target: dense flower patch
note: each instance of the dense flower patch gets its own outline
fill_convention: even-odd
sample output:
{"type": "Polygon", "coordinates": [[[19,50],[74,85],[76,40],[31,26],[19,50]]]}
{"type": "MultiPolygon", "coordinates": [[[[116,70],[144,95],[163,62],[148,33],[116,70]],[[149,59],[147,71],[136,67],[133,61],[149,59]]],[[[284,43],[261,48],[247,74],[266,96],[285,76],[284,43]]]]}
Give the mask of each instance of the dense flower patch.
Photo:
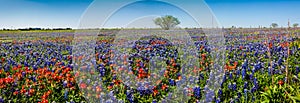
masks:
{"type": "Polygon", "coordinates": [[[0,49],[1,49],[0,74],[0,89],[1,95],[0,101],[3,102],[29,102],[27,101],[36,102],[47,103],[51,101],[61,102],[65,101],[78,102],[84,100],[76,84],[75,78],[72,71],[73,67],[72,68],[71,61],[72,57],[69,51],[71,49],[69,45],[66,44],[71,41],[64,39],[59,40],[34,41],[24,41],[9,43],[2,43],[0,49]]]}

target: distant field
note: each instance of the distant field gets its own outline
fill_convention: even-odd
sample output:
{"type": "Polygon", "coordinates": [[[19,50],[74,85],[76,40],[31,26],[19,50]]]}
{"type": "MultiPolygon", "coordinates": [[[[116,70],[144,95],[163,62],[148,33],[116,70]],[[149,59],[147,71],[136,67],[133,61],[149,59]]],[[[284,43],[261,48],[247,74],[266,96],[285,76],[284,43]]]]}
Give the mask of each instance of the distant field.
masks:
{"type": "Polygon", "coordinates": [[[37,30],[25,31],[13,30],[9,31],[5,30],[0,30],[0,33],[3,34],[10,33],[8,34],[21,33],[35,33],[50,32],[75,32],[75,30],[37,30]]]}
{"type": "Polygon", "coordinates": [[[10,42],[14,41],[10,39],[6,39],[4,40],[0,40],[0,42],[10,42]]]}

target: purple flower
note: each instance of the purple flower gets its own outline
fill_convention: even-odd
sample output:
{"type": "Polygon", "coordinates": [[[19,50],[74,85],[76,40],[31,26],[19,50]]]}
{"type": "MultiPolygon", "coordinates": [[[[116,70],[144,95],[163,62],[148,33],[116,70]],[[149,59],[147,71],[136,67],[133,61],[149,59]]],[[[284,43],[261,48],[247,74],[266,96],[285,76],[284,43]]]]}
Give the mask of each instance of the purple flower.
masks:
{"type": "Polygon", "coordinates": [[[245,79],[246,74],[247,76],[246,70],[247,69],[242,69],[242,78],[245,79]]]}
{"type": "Polygon", "coordinates": [[[282,65],[283,60],[282,59],[281,57],[278,61],[278,65],[282,65]]]}
{"type": "Polygon", "coordinates": [[[219,89],[218,92],[218,96],[222,96],[222,89],[219,89]]]}
{"type": "Polygon", "coordinates": [[[248,82],[246,82],[248,81],[244,82],[244,88],[245,90],[248,86],[248,82]]]}
{"type": "Polygon", "coordinates": [[[100,72],[100,76],[105,76],[105,68],[104,67],[100,67],[99,72],[100,72]]]}
{"type": "Polygon", "coordinates": [[[110,99],[109,99],[104,102],[106,103],[112,103],[114,102],[110,99]]]}
{"type": "Polygon", "coordinates": [[[242,94],[239,92],[237,94],[239,99],[240,97],[241,99],[242,94]]]}
{"type": "Polygon", "coordinates": [[[68,99],[68,90],[65,90],[64,95],[64,99],[68,99]]]}
{"type": "Polygon", "coordinates": [[[194,90],[194,96],[197,98],[201,98],[201,91],[200,87],[195,87],[194,90]]]}
{"type": "Polygon", "coordinates": [[[247,99],[247,91],[249,90],[245,89],[244,90],[244,94],[247,99]]]}
{"type": "Polygon", "coordinates": [[[237,69],[236,72],[236,73],[237,78],[240,74],[240,69],[237,69]]]}
{"type": "Polygon", "coordinates": [[[134,95],[133,97],[132,93],[127,92],[126,95],[126,96],[130,103],[134,103],[134,95]]]}
{"type": "Polygon", "coordinates": [[[253,80],[255,87],[258,87],[258,83],[257,78],[254,78],[253,80]]]}
{"type": "Polygon", "coordinates": [[[169,82],[171,86],[174,86],[175,85],[175,81],[173,79],[169,79],[169,82]]]}
{"type": "Polygon", "coordinates": [[[68,82],[66,81],[63,82],[63,87],[66,87],[68,82]]]}
{"type": "Polygon", "coordinates": [[[231,79],[233,79],[233,75],[232,72],[230,72],[229,77],[231,79]]]}
{"type": "Polygon", "coordinates": [[[222,83],[226,81],[226,73],[223,77],[223,82],[222,83]]]}
{"type": "Polygon", "coordinates": [[[199,77],[201,81],[202,80],[204,79],[203,73],[200,73],[199,77]]]}
{"type": "Polygon", "coordinates": [[[252,74],[255,74],[256,71],[255,66],[252,70],[252,74]]]}
{"type": "Polygon", "coordinates": [[[255,97],[253,95],[252,99],[253,103],[255,101],[255,97]]]}
{"type": "Polygon", "coordinates": [[[251,93],[254,93],[257,89],[254,85],[251,90],[251,93]]]}
{"type": "Polygon", "coordinates": [[[231,103],[235,103],[233,99],[231,97],[230,102],[231,103]]]}
{"type": "Polygon", "coordinates": [[[4,101],[2,97],[0,95],[0,103],[4,103],[4,101]]]}
{"type": "Polygon", "coordinates": [[[24,70],[22,73],[22,77],[23,77],[27,74],[26,73],[24,70]]]}
{"type": "Polygon", "coordinates": [[[268,71],[269,76],[273,75],[271,73],[273,70],[274,69],[270,67],[269,66],[268,71]]]}
{"type": "Polygon", "coordinates": [[[254,78],[253,74],[250,74],[250,80],[253,80],[253,76],[254,78]]]}
{"type": "Polygon", "coordinates": [[[221,102],[220,98],[217,98],[216,101],[216,103],[221,103],[221,102]]]}
{"type": "Polygon", "coordinates": [[[209,89],[206,93],[205,100],[205,102],[212,102],[214,98],[214,92],[210,90],[209,89]]]}
{"type": "Polygon", "coordinates": [[[232,84],[230,82],[228,85],[228,89],[231,90],[232,88],[232,84]]]}
{"type": "Polygon", "coordinates": [[[235,91],[237,88],[237,87],[236,83],[233,83],[232,89],[235,91]]]}

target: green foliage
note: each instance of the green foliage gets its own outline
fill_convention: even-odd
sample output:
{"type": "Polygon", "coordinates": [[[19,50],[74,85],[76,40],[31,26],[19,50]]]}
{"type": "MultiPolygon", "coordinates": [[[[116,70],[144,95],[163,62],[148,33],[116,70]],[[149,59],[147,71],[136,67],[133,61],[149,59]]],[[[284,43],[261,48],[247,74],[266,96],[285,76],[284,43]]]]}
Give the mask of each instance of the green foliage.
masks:
{"type": "Polygon", "coordinates": [[[162,29],[167,30],[168,30],[175,27],[176,25],[180,24],[180,21],[176,18],[170,15],[165,15],[167,16],[156,18],[154,21],[154,23],[162,28],[162,29]]]}
{"type": "Polygon", "coordinates": [[[278,24],[277,23],[273,23],[270,25],[274,28],[278,27],[278,24]]]}

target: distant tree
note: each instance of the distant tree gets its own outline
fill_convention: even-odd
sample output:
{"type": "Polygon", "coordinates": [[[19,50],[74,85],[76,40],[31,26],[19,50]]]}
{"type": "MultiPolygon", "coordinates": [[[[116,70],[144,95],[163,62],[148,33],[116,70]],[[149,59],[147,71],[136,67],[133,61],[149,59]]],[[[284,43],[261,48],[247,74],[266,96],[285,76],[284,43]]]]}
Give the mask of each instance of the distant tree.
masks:
{"type": "Polygon", "coordinates": [[[154,23],[162,28],[162,29],[167,30],[168,30],[175,27],[176,26],[180,24],[180,21],[176,18],[170,15],[167,15],[163,17],[159,17],[155,19],[154,18],[154,23]]]}
{"type": "Polygon", "coordinates": [[[296,28],[300,25],[298,23],[294,23],[293,26],[295,28],[296,28]]]}
{"type": "Polygon", "coordinates": [[[271,25],[273,28],[277,28],[278,26],[278,24],[276,23],[272,23],[271,25]]]}

